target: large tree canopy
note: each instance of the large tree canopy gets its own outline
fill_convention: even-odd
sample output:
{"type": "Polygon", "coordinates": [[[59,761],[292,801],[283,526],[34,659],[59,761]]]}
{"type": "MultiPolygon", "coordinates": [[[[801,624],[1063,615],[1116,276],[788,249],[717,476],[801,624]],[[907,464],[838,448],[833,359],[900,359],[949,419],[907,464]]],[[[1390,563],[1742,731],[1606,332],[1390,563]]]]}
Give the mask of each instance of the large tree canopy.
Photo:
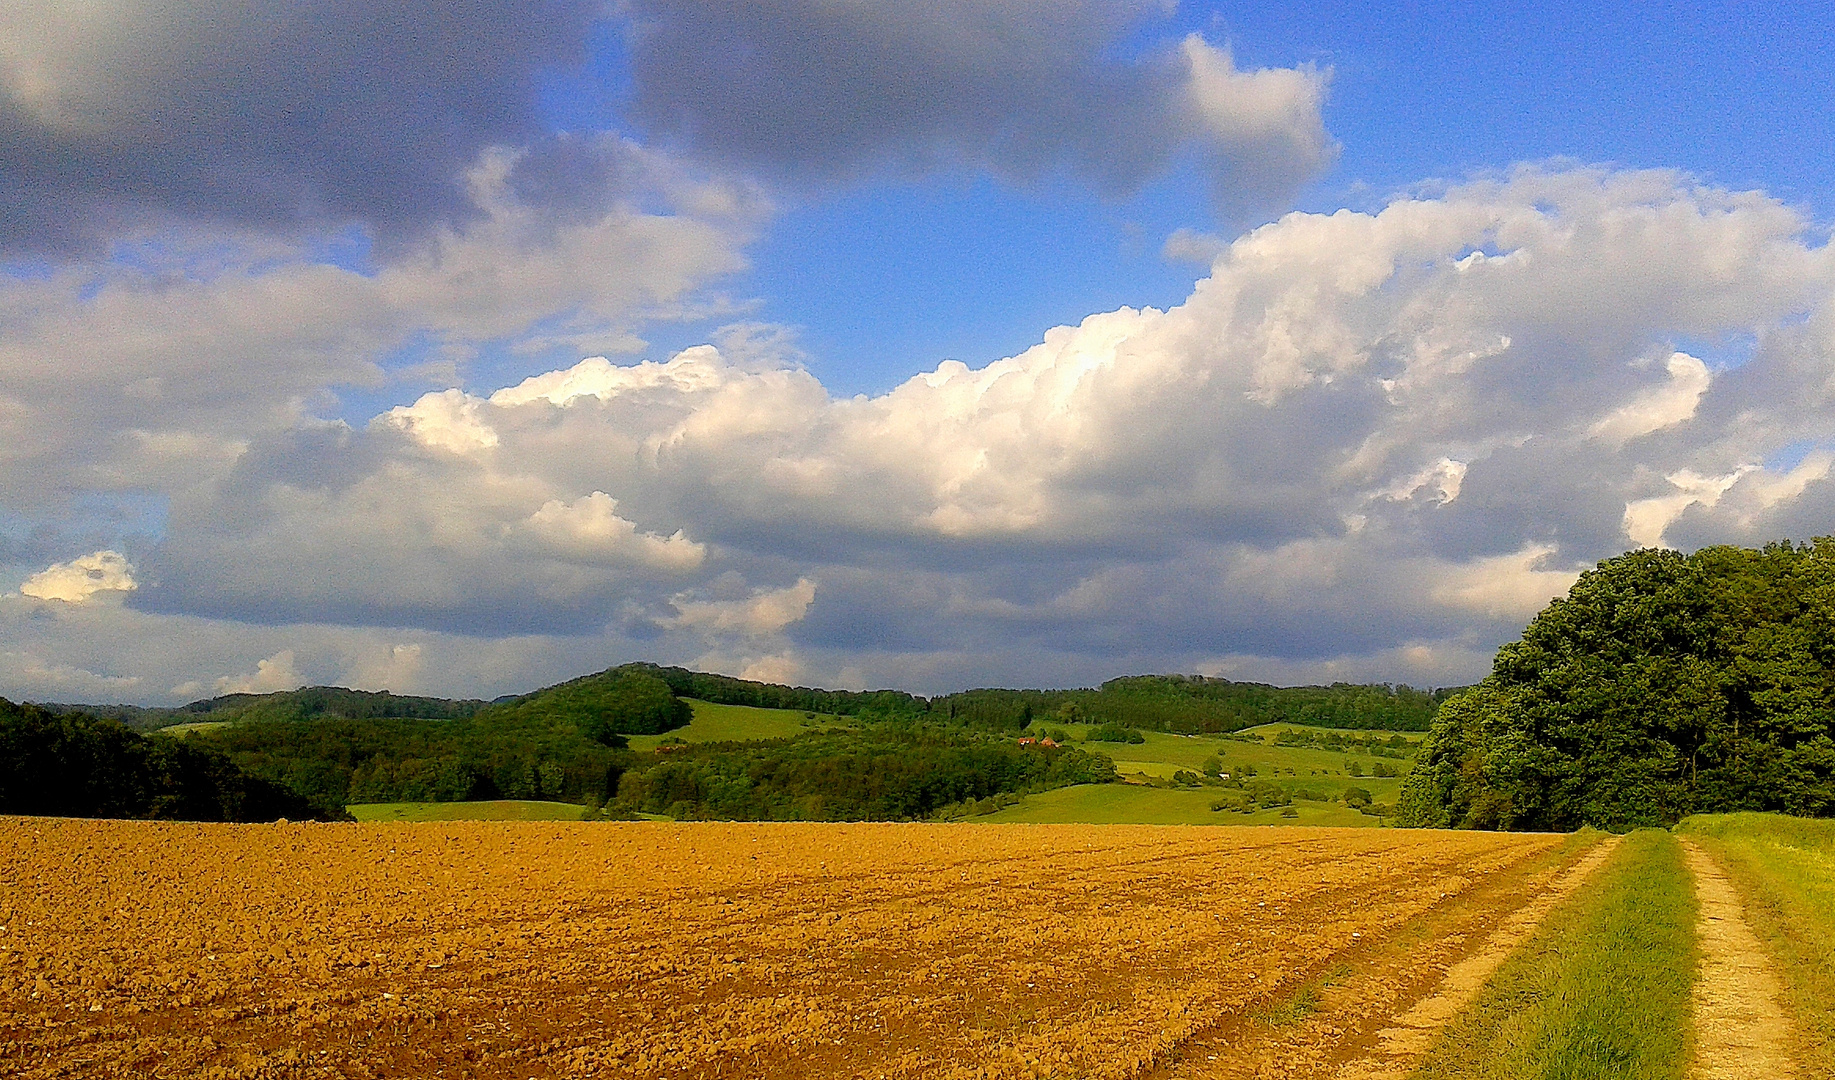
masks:
{"type": "Polygon", "coordinates": [[[1533,619],[1520,640],[1500,648],[1490,677],[1442,706],[1398,809],[1403,824],[1481,828],[1556,829],[1668,824],[1689,813],[1756,809],[1814,816],[1835,811],[1835,541],[1824,537],[1809,544],[1774,543],[1760,550],[1713,546],[1689,555],[1645,548],[1601,563],[1533,619]]]}

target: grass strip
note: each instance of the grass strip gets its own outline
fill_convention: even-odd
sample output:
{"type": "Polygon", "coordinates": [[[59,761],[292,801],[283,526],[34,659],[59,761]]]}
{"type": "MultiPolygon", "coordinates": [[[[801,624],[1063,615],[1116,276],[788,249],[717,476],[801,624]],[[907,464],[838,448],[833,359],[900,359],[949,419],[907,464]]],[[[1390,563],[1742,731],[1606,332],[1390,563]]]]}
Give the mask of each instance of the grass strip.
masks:
{"type": "Polygon", "coordinates": [[[1802,1040],[1798,1054],[1806,1075],[1835,1076],[1835,821],[1753,813],[1688,817],[1677,829],[1694,837],[1717,859],[1740,892],[1749,924],[1771,954],[1802,1040]]]}
{"type": "Polygon", "coordinates": [[[1691,994],[1698,963],[1695,933],[1697,906],[1679,843],[1666,832],[1648,830],[1631,833],[1591,882],[1553,911],[1531,940],[1504,962],[1471,1007],[1449,1027],[1414,1076],[1423,1080],[1581,1080],[1586,1077],[1661,1080],[1684,1077],[1688,1065],[1691,994]]]}

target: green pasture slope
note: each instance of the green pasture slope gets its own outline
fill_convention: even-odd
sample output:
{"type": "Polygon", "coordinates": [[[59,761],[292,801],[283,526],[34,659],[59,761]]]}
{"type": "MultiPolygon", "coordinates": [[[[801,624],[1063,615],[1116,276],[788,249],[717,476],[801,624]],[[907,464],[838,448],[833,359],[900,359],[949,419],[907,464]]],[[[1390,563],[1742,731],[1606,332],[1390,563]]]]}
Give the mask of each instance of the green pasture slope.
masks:
{"type": "Polygon", "coordinates": [[[519,800],[469,802],[417,802],[353,804],[345,808],[358,822],[514,821],[579,821],[595,815],[593,808],[573,803],[519,800]]]}
{"type": "MultiPolygon", "coordinates": [[[[1367,752],[1276,745],[1275,739],[1285,730],[1320,739],[1334,731],[1287,724],[1263,725],[1230,735],[1180,735],[1142,731],[1142,743],[1083,742],[1095,728],[1091,725],[1044,723],[1031,730],[1062,729],[1080,747],[1111,756],[1125,783],[1069,787],[1027,796],[1020,803],[971,820],[985,822],[1269,825],[1377,826],[1382,819],[1344,804],[1343,795],[1353,787],[1369,792],[1374,803],[1393,806],[1403,778],[1370,776],[1378,762],[1405,776],[1413,759],[1374,756],[1367,752]],[[1259,809],[1251,813],[1210,809],[1213,802],[1238,794],[1241,788],[1208,786],[1189,788],[1159,786],[1181,771],[1193,772],[1214,755],[1233,778],[1242,779],[1245,765],[1255,768],[1254,780],[1274,783],[1293,795],[1292,807],[1259,809]]],[[[1335,733],[1350,740],[1390,733],[1346,730],[1335,733]]],[[[1412,752],[1422,737],[1417,733],[1404,733],[1412,752]]]]}
{"type": "Polygon", "coordinates": [[[791,738],[817,730],[852,725],[852,718],[829,714],[713,703],[686,698],[693,711],[693,720],[687,725],[662,734],[627,736],[629,747],[635,750],[648,751],[666,743],[749,742],[791,738]]]}

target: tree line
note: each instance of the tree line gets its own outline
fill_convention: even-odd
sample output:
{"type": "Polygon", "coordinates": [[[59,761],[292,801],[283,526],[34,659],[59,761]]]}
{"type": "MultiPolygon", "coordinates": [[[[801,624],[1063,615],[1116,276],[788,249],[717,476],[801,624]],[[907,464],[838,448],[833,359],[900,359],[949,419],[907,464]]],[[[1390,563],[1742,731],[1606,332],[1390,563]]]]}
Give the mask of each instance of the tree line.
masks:
{"type": "Polygon", "coordinates": [[[1183,734],[1224,733],[1276,722],[1318,727],[1398,731],[1427,731],[1439,706],[1454,690],[1419,690],[1405,685],[1336,683],[1328,686],[1279,687],[1196,676],[1163,675],[1122,677],[1091,689],[1055,690],[978,689],[939,697],[928,702],[930,714],[971,725],[1016,731],[1036,720],[1077,721],[1183,734]]]}
{"type": "Polygon", "coordinates": [[[935,815],[952,805],[1082,783],[1104,783],[1117,778],[1111,759],[1073,747],[1020,746],[1010,739],[927,723],[878,722],[854,729],[819,732],[773,743],[690,745],[668,754],[666,760],[624,772],[611,811],[663,814],[679,819],[796,820],[917,820],[935,815]]]}
{"type": "Polygon", "coordinates": [[[141,735],[115,720],[76,713],[57,713],[0,699],[0,813],[48,816],[242,822],[282,819],[345,819],[342,806],[317,805],[288,786],[252,775],[218,750],[186,739],[141,735]]]}

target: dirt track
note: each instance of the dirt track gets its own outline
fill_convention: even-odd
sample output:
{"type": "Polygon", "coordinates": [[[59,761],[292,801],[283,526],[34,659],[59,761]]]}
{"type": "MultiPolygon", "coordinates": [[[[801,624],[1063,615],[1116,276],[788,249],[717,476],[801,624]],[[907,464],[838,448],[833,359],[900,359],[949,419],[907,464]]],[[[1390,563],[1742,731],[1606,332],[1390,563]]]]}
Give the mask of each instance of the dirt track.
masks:
{"type": "Polygon", "coordinates": [[[1745,1080],[1752,1077],[1785,1080],[1797,1074],[1789,1053],[1793,1029],[1781,1006],[1782,990],[1761,944],[1745,920],[1740,899],[1726,875],[1698,845],[1685,837],[1682,841],[1695,882],[1700,911],[1698,930],[1703,963],[1695,994],[1696,1063],[1691,1075],[1699,1080],[1745,1080]]]}
{"type": "Polygon", "coordinates": [[[1517,898],[1494,888],[1560,842],[1554,837],[1349,830],[1053,826],[518,824],[216,826],[0,819],[0,844],[11,852],[0,887],[0,1072],[9,1075],[273,1077],[472,1076],[1125,1077],[1176,1058],[1192,1037],[1264,1006],[1345,957],[1374,947],[1442,906],[1466,902],[1494,912],[1517,898]]]}

